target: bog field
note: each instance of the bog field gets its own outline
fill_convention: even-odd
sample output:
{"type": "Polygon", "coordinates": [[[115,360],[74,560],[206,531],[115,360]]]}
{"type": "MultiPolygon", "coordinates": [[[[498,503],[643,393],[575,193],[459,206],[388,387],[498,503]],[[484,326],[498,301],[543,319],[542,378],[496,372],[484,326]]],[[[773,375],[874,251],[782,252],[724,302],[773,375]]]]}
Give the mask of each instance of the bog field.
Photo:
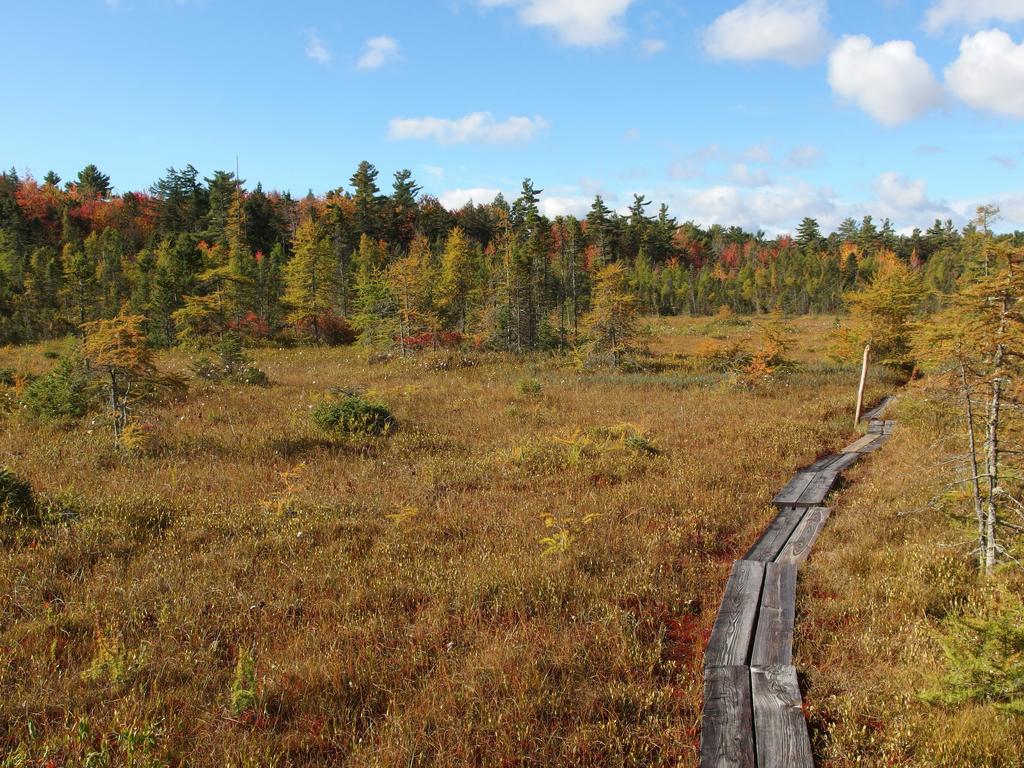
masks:
{"type": "MultiPolygon", "coordinates": [[[[374,362],[356,348],[264,349],[251,353],[270,386],[191,381],[188,392],[147,408],[144,441],[132,454],[114,446],[102,413],[63,424],[41,424],[7,412],[0,450],[13,472],[30,482],[44,511],[38,523],[6,531],[0,555],[0,747],[8,765],[403,765],[690,765],[695,763],[701,707],[702,653],[729,568],[774,514],[768,503],[794,469],[842,445],[851,432],[856,371],[827,361],[828,317],[794,320],[793,369],[754,379],[720,365],[735,341],[756,349],[762,322],[728,318],[655,321],[649,369],[635,372],[584,372],[568,357],[445,352],[374,362]],[[384,435],[330,438],[309,417],[317,401],[339,387],[388,406],[398,423],[384,435]]],[[[53,367],[56,344],[0,350],[0,367],[35,375],[53,367]]],[[[158,357],[160,368],[188,374],[189,355],[178,351],[158,357]]],[[[869,401],[894,385],[879,374],[869,388],[869,401]]]]}

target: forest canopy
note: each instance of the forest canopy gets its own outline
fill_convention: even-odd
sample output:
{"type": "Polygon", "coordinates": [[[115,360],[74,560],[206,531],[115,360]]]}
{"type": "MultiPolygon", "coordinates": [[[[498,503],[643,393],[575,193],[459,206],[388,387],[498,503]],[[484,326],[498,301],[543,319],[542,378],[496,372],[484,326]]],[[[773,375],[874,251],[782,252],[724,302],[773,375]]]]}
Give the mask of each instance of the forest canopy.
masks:
{"type": "MultiPolygon", "coordinates": [[[[171,168],[146,191],[115,194],[109,176],[91,164],[65,183],[52,170],[40,181],[12,170],[0,175],[0,343],[30,342],[77,332],[84,324],[125,314],[145,317],[145,332],[152,346],[201,345],[231,333],[244,339],[341,343],[356,340],[375,347],[437,345],[469,337],[489,346],[517,351],[575,344],[599,272],[610,264],[619,265],[639,311],[650,314],[711,314],[725,307],[737,313],[831,313],[845,309],[844,296],[867,285],[883,262],[896,260],[919,272],[929,296],[951,293],[988,230],[992,210],[961,230],[948,220],[908,234],[897,233],[889,220],[848,219],[827,235],[813,218],[804,218],[793,236],[770,238],[738,228],[676,221],[667,208],[636,194],[627,211],[614,212],[599,195],[584,218],[543,216],[539,204],[543,190],[526,178],[515,201],[501,197],[451,210],[423,192],[408,170],[398,171],[386,190],[374,165],[363,161],[344,187],[299,199],[253,187],[226,170],[203,176],[195,167],[171,168]]],[[[1002,238],[1024,243],[1021,233],[1002,238]]]]}

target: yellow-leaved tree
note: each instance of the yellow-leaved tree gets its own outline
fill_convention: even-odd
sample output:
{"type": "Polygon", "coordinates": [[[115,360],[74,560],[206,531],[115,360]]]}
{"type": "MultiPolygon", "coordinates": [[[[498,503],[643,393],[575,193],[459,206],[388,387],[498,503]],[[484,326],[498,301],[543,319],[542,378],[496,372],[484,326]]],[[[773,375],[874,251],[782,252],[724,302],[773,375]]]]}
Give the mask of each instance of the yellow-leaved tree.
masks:
{"type": "Polygon", "coordinates": [[[625,267],[618,263],[611,263],[601,268],[596,275],[590,312],[584,317],[583,326],[585,341],[582,347],[582,361],[585,366],[606,363],[619,367],[635,358],[645,350],[645,331],[641,328],[636,297],[628,290],[625,267]]]}
{"type": "Polygon", "coordinates": [[[909,374],[914,369],[913,334],[916,320],[922,309],[926,295],[919,273],[893,255],[882,259],[879,268],[870,284],[863,289],[846,295],[846,300],[850,310],[850,321],[838,334],[837,352],[844,358],[855,359],[867,347],[873,360],[909,374]]]}
{"type": "Polygon", "coordinates": [[[83,352],[92,369],[105,378],[109,404],[112,412],[115,444],[120,444],[135,405],[158,389],[182,390],[185,383],[178,377],[161,373],[155,365],[145,329],[146,317],[139,315],[121,314],[114,318],[89,322],[84,325],[85,339],[83,352]]]}

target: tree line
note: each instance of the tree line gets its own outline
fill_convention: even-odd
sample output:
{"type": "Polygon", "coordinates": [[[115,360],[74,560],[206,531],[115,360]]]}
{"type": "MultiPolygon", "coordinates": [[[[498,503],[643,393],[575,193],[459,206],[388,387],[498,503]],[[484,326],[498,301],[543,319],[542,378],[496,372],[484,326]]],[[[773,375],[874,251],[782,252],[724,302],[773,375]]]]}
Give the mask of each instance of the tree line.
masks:
{"type": "Polygon", "coordinates": [[[501,196],[452,211],[422,191],[408,170],[395,172],[390,190],[382,192],[376,167],[363,161],[343,188],[301,198],[253,187],[226,170],[204,177],[193,167],[171,168],[146,191],[114,194],[109,176],[90,164],[65,184],[53,171],[39,181],[11,170],[0,175],[0,343],[26,342],[82,332],[86,324],[125,313],[145,317],[145,333],[152,346],[201,345],[230,333],[248,340],[271,339],[332,343],[352,341],[402,351],[472,337],[493,347],[517,352],[572,345],[579,339],[582,318],[590,311],[597,274],[610,264],[619,267],[616,279],[643,313],[708,315],[726,306],[735,312],[834,313],[845,308],[845,294],[868,285],[884,260],[891,257],[916,269],[929,292],[948,295],[973,260],[977,237],[989,227],[984,217],[960,231],[949,220],[909,235],[897,234],[889,221],[848,220],[827,236],[813,218],[805,218],[794,235],[770,239],[738,228],[679,223],[662,204],[654,214],[651,201],[637,194],[626,213],[615,212],[597,195],[586,217],[547,217],[541,213],[541,191],[529,178],[511,203],[501,196]]]}

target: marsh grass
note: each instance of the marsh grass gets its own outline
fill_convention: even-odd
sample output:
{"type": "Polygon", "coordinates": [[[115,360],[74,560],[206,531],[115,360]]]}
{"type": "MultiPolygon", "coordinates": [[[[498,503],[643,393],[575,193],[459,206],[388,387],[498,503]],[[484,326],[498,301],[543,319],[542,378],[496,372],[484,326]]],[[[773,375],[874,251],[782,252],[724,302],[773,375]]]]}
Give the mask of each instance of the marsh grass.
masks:
{"type": "MultiPolygon", "coordinates": [[[[754,391],[709,372],[580,373],[568,359],[543,356],[520,360],[490,353],[371,362],[352,349],[253,350],[251,355],[275,386],[221,385],[194,389],[186,399],[154,405],[146,414],[158,447],[132,456],[115,450],[93,415],[66,426],[38,423],[10,414],[0,440],[3,459],[57,515],[0,548],[0,749],[28,766],[52,758],[57,764],[84,765],[93,752],[117,764],[263,765],[496,765],[694,765],[701,705],[702,654],[731,562],[749,546],[773,515],[767,503],[795,469],[844,444],[855,377],[849,369],[808,366],[754,391]],[[319,400],[338,387],[386,405],[402,427],[381,438],[325,439],[309,417],[319,400]],[[541,387],[520,388],[526,371],[541,387]]],[[[39,348],[0,351],[0,367],[39,374],[53,367],[39,348]]],[[[685,321],[672,321],[662,354],[684,356],[685,321]]],[[[189,357],[174,352],[159,359],[161,369],[185,373],[189,357]]],[[[820,343],[816,319],[802,327],[807,347],[820,343]]],[[[876,379],[869,396],[876,398],[893,383],[876,379]]]]}
{"type": "MultiPolygon", "coordinates": [[[[869,765],[966,768],[1019,766],[1024,749],[1024,718],[1006,711],[1004,700],[949,696],[948,680],[960,681],[947,652],[951,640],[969,664],[984,663],[983,648],[969,649],[971,637],[957,636],[953,628],[990,614],[1011,620],[1001,593],[1021,594],[1024,587],[1019,567],[1010,566],[988,584],[975,573],[968,499],[949,496],[947,487],[951,477],[950,452],[958,450],[959,423],[920,393],[903,396],[898,409],[899,429],[884,449],[848,472],[848,483],[835,500],[834,511],[800,580],[795,654],[805,690],[805,704],[821,765],[836,768],[869,765]]],[[[1018,665],[1015,685],[1024,683],[1018,665]]],[[[1006,685],[1010,675],[996,681],[1006,685]]]]}

